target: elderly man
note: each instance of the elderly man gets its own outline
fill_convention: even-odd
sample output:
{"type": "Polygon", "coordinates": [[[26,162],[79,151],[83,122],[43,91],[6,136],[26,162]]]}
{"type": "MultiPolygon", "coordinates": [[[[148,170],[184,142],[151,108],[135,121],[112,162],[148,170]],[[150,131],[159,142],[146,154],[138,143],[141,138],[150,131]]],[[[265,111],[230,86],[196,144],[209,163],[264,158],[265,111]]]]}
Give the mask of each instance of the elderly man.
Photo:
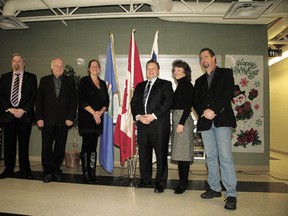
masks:
{"type": "Polygon", "coordinates": [[[77,105],[75,82],[73,78],[64,75],[64,64],[63,60],[59,58],[52,59],[51,66],[52,74],[45,76],[41,78],[36,101],[36,118],[38,127],[41,129],[42,135],[42,163],[44,174],[43,182],[48,183],[53,180],[58,181],[62,181],[62,172],[60,168],[64,158],[68,131],[69,127],[71,127],[75,118],[77,105]]]}

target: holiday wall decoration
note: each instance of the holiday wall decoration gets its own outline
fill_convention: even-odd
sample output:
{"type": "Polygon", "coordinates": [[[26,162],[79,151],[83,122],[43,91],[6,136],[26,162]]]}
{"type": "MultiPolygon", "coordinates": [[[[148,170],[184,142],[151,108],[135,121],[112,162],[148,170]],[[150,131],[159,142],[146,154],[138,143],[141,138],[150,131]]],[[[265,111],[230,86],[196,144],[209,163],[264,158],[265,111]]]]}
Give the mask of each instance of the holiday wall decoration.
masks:
{"type": "Polygon", "coordinates": [[[225,63],[227,68],[231,68],[233,71],[235,84],[234,89],[234,93],[232,101],[232,105],[237,123],[237,127],[234,132],[232,138],[233,152],[264,153],[264,131],[263,92],[263,56],[247,55],[227,55],[225,63]]]}

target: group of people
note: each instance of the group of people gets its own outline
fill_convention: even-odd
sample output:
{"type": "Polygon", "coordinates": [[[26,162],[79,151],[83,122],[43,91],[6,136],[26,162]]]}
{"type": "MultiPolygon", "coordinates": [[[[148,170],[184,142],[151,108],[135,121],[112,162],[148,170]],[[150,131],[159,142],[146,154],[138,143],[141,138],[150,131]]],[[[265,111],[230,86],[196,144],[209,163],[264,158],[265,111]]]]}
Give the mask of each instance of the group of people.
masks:
{"type": "Polygon", "coordinates": [[[146,74],[147,80],[137,85],[135,89],[131,104],[132,113],[134,118],[137,123],[137,141],[139,154],[140,172],[141,180],[136,187],[142,188],[149,187],[152,183],[152,160],[153,148],[155,152],[157,168],[154,183],[155,186],[154,193],[161,193],[165,190],[168,174],[168,164],[167,160],[170,131],[170,112],[172,109],[172,127],[171,140],[172,148],[171,159],[177,162],[179,178],[178,184],[174,189],[174,194],[180,194],[184,193],[188,186],[188,182],[190,165],[193,161],[194,144],[193,137],[193,121],[191,116],[192,106],[198,115],[197,128],[202,137],[208,170],[208,179],[209,189],[201,195],[202,198],[209,199],[222,196],[221,191],[222,191],[221,180],[226,190],[225,195],[225,209],[234,210],[237,208],[237,194],[236,187],[237,183],[232,154],[232,146],[231,142],[232,134],[232,128],[236,127],[236,122],[231,103],[233,97],[234,81],[232,69],[222,68],[218,67],[215,53],[210,48],[203,48],[199,54],[200,63],[205,73],[195,81],[195,87],[191,83],[191,68],[187,63],[181,60],[175,60],[172,64],[172,75],[178,85],[174,93],[171,82],[159,78],[160,66],[155,60],[149,60],[146,65],[146,74]]]}
{"type": "MultiPolygon", "coordinates": [[[[14,176],[14,172],[16,160],[16,151],[18,142],[19,169],[20,177],[24,179],[33,179],[29,159],[29,144],[32,127],[32,124],[36,121],[38,127],[41,131],[42,144],[41,159],[44,174],[43,178],[43,182],[48,183],[52,181],[62,181],[62,172],[61,167],[64,158],[68,131],[73,125],[75,120],[77,108],[77,94],[74,78],[64,74],[64,63],[62,59],[58,58],[53,59],[51,63],[51,74],[41,78],[38,90],[36,75],[25,71],[25,59],[23,55],[19,53],[15,53],[12,57],[12,71],[2,75],[0,81],[0,118],[4,131],[4,157],[5,169],[0,175],[0,179],[14,176]]],[[[86,183],[96,183],[100,180],[96,177],[97,141],[102,131],[102,116],[109,105],[109,98],[107,88],[105,82],[98,77],[100,73],[100,62],[94,59],[89,62],[88,69],[88,76],[83,77],[80,82],[78,96],[79,105],[78,110],[79,132],[83,140],[82,144],[81,155],[83,174],[83,178],[86,183]]]]}
{"type": "MultiPolygon", "coordinates": [[[[156,159],[157,169],[154,181],[155,188],[154,193],[161,193],[165,190],[168,176],[168,163],[167,159],[170,131],[170,113],[172,109],[172,131],[171,135],[172,151],[171,159],[178,163],[179,184],[174,188],[174,194],[183,194],[188,187],[190,167],[194,157],[193,122],[191,115],[192,106],[198,115],[197,130],[201,132],[208,170],[208,179],[209,189],[200,196],[205,199],[209,199],[222,196],[222,183],[226,190],[225,195],[225,209],[235,210],[237,206],[236,176],[232,156],[231,142],[232,128],[237,127],[231,104],[231,100],[233,96],[234,82],[233,73],[231,69],[217,67],[216,54],[210,48],[204,48],[199,52],[200,64],[206,72],[195,81],[195,87],[191,82],[191,69],[187,62],[177,59],[172,64],[172,75],[178,85],[173,93],[172,85],[170,81],[159,78],[160,67],[158,61],[150,60],[146,63],[146,74],[147,80],[140,83],[136,86],[131,103],[132,114],[137,126],[137,138],[141,180],[137,185],[138,189],[152,186],[152,157],[154,148],[156,159]]],[[[35,75],[25,71],[25,60],[23,55],[15,53],[12,58],[12,72],[3,74],[0,80],[0,117],[4,130],[4,148],[5,170],[0,174],[0,178],[13,177],[14,173],[16,154],[16,144],[18,139],[20,175],[25,179],[33,179],[29,161],[29,142],[32,125],[35,119],[42,135],[42,162],[44,174],[43,182],[61,181],[62,177],[60,167],[64,158],[68,130],[74,123],[77,107],[77,96],[78,94],[78,121],[79,133],[82,137],[81,161],[82,163],[83,179],[85,183],[97,183],[101,180],[96,176],[97,142],[103,128],[103,114],[109,107],[109,98],[106,83],[98,77],[101,70],[99,61],[95,59],[91,60],[88,65],[88,76],[83,77],[80,82],[77,94],[73,78],[64,75],[64,63],[62,59],[58,58],[52,60],[51,65],[52,74],[42,77],[37,92],[37,81],[35,75]],[[18,96],[13,95],[18,82],[18,96]],[[34,104],[36,104],[36,116],[34,112],[34,104]]]]}

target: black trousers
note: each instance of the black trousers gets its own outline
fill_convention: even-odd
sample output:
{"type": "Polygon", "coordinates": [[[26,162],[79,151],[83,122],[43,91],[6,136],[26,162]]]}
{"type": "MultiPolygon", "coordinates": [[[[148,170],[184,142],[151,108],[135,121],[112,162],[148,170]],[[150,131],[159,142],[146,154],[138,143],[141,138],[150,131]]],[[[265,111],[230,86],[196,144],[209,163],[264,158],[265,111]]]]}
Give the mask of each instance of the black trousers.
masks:
{"type": "Polygon", "coordinates": [[[44,174],[51,174],[59,172],[61,172],[60,167],[64,159],[65,155],[66,141],[67,141],[68,127],[64,126],[60,126],[54,125],[52,126],[44,126],[42,129],[42,164],[44,172],[44,174]]]}
{"type": "Polygon", "coordinates": [[[8,172],[14,172],[15,165],[16,161],[17,141],[18,141],[18,150],[19,164],[20,172],[26,174],[30,172],[31,172],[30,166],[29,155],[29,144],[32,126],[32,124],[23,122],[16,118],[13,118],[12,121],[3,123],[4,135],[4,160],[5,166],[8,172]]]}
{"type": "Polygon", "coordinates": [[[149,126],[144,126],[140,129],[138,129],[138,140],[139,158],[140,170],[141,180],[145,183],[150,183],[152,179],[152,155],[153,149],[155,150],[157,169],[155,179],[155,186],[167,187],[166,185],[168,174],[168,163],[167,158],[168,154],[169,132],[165,131],[163,134],[158,131],[154,129],[156,128],[149,126]]]}
{"type": "Polygon", "coordinates": [[[83,153],[96,152],[97,148],[97,146],[99,135],[98,133],[83,133],[82,136],[82,145],[81,152],[83,153]]]}

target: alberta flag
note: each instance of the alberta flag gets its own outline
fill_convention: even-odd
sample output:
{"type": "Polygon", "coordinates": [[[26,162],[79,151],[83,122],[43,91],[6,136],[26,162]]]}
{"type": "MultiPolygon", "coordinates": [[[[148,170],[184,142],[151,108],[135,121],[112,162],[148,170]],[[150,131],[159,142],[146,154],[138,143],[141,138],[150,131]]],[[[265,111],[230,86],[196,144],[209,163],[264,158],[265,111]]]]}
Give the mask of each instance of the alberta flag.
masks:
{"type": "Polygon", "coordinates": [[[118,115],[116,124],[115,128],[114,141],[115,145],[120,148],[120,161],[121,165],[124,165],[126,160],[130,159],[136,154],[135,137],[135,128],[133,122],[133,118],[130,105],[131,100],[133,95],[133,91],[137,84],[143,81],[143,76],[140,61],[139,55],[136,43],[134,37],[135,30],[132,30],[130,40],[130,44],[128,60],[128,70],[126,74],[125,87],[123,97],[123,101],[121,110],[118,115]]]}
{"type": "Polygon", "coordinates": [[[113,130],[113,96],[117,91],[116,78],[115,73],[116,65],[114,65],[115,61],[114,60],[114,44],[113,37],[112,33],[110,33],[109,38],[107,52],[105,72],[105,80],[107,85],[109,97],[109,106],[108,111],[104,113],[103,126],[103,134],[101,137],[101,139],[99,161],[102,166],[107,172],[111,173],[113,172],[114,164],[114,153],[113,130]]]}

